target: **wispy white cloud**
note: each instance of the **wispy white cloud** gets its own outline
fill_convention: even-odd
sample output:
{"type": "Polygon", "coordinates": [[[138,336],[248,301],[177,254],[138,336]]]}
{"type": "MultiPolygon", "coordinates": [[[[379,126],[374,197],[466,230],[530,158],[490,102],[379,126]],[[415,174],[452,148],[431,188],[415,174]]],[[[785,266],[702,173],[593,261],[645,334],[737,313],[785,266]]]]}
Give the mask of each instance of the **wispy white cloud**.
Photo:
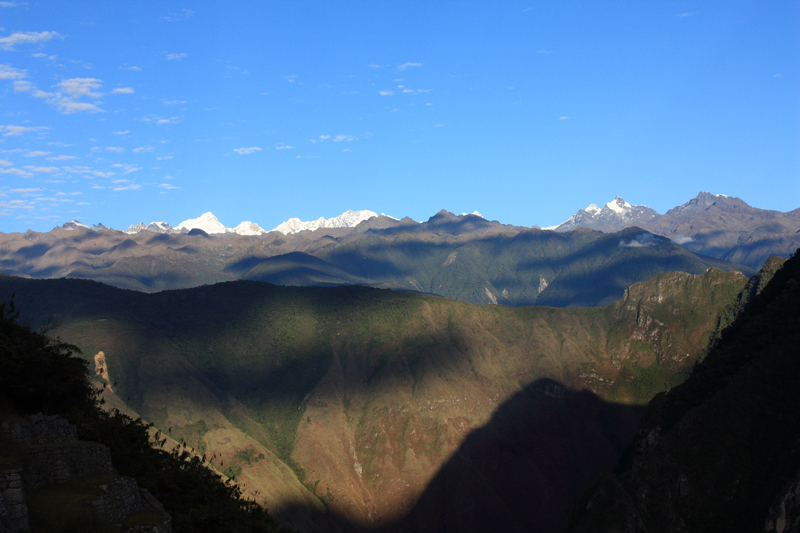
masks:
{"type": "Polygon", "coordinates": [[[168,156],[163,156],[157,157],[158,162],[159,161],[164,160],[168,160],[173,158],[173,156],[171,155],[166,155],[168,156]]]}
{"type": "Polygon", "coordinates": [[[558,120],[569,120],[569,117],[567,116],[560,116],[558,120]]]}
{"type": "Polygon", "coordinates": [[[119,69],[124,70],[136,71],[137,72],[142,71],[141,67],[126,64],[121,66],[120,65],[119,69]]]}
{"type": "Polygon", "coordinates": [[[132,94],[136,91],[133,88],[129,87],[119,87],[121,88],[116,88],[112,90],[112,94],[132,94]]]}
{"type": "Polygon", "coordinates": [[[113,188],[113,191],[117,191],[136,190],[142,187],[141,186],[140,184],[126,184],[124,185],[120,185],[116,187],[113,188]]]}
{"type": "Polygon", "coordinates": [[[112,134],[117,135],[124,135],[130,133],[130,130],[126,130],[122,131],[118,131],[112,132],[112,134]]]}
{"type": "Polygon", "coordinates": [[[393,95],[394,93],[394,92],[389,90],[385,90],[383,91],[379,91],[379,94],[382,96],[386,96],[393,95]]]}
{"type": "Polygon", "coordinates": [[[782,78],[783,76],[783,74],[777,73],[772,77],[777,78],[782,78]]]}
{"type": "Polygon", "coordinates": [[[249,147],[245,148],[239,148],[233,150],[240,155],[244,155],[253,153],[254,152],[261,151],[263,150],[259,147],[249,147]]]}
{"type": "Polygon", "coordinates": [[[694,15],[694,12],[683,12],[685,13],[681,13],[674,15],[677,17],[690,17],[694,15]]]}
{"type": "Polygon", "coordinates": [[[57,55],[50,55],[40,52],[36,52],[38,53],[33,53],[32,52],[31,57],[55,60],[57,59],[57,55]]]}
{"type": "Polygon", "coordinates": [[[102,85],[102,81],[95,78],[72,78],[70,79],[62,80],[58,85],[63,93],[64,93],[70,98],[77,98],[85,96],[93,98],[98,98],[102,96],[102,93],[94,92],[95,89],[99,89],[102,85]]]}
{"type": "Polygon", "coordinates": [[[14,88],[17,93],[29,92],[33,97],[45,99],[46,103],[56,106],[64,115],[82,111],[99,112],[103,110],[93,103],[79,101],[81,97],[100,98],[102,94],[93,90],[100,88],[102,81],[94,78],[73,78],[63,80],[57,86],[61,90],[53,93],[37,89],[34,85],[26,81],[18,80],[14,82],[14,88]]]}
{"type": "Polygon", "coordinates": [[[69,198],[49,197],[38,197],[34,200],[41,202],[48,201],[48,202],[69,203],[73,203],[76,201],[74,200],[69,198]]]}
{"type": "Polygon", "coordinates": [[[333,142],[347,142],[357,140],[357,137],[350,135],[338,134],[340,135],[336,135],[333,139],[333,142]]]}
{"type": "Polygon", "coordinates": [[[14,2],[8,1],[2,0],[4,1],[0,1],[0,7],[9,8],[27,5],[27,3],[25,2],[14,2]]]}
{"type": "Polygon", "coordinates": [[[118,153],[125,152],[126,150],[125,148],[121,147],[107,146],[109,147],[105,147],[105,150],[108,151],[118,153]]]}
{"type": "Polygon", "coordinates": [[[398,70],[405,70],[410,67],[419,67],[423,66],[423,63],[416,63],[408,62],[398,66],[398,70]]]}
{"type": "Polygon", "coordinates": [[[173,185],[168,183],[161,183],[163,184],[159,184],[158,187],[169,190],[179,189],[179,187],[173,185]]]}
{"type": "Polygon", "coordinates": [[[39,157],[48,155],[52,152],[42,151],[29,151],[22,155],[24,155],[24,157],[39,157]]]}
{"type": "Polygon", "coordinates": [[[64,171],[73,174],[88,174],[92,173],[91,168],[84,166],[70,166],[62,168],[64,171]]]}
{"type": "Polygon", "coordinates": [[[164,55],[167,60],[180,60],[186,57],[187,57],[187,53],[165,53],[164,55]]]}
{"type": "Polygon", "coordinates": [[[40,131],[49,129],[49,127],[45,127],[41,126],[37,127],[31,127],[12,125],[0,125],[0,131],[4,132],[3,135],[4,137],[15,136],[19,136],[28,133],[40,131]]]}
{"type": "Polygon", "coordinates": [[[0,48],[7,50],[13,50],[15,46],[26,44],[33,44],[45,42],[55,38],[63,37],[56,32],[45,31],[43,32],[17,32],[5,37],[0,37],[0,48]]]}
{"type": "Polygon", "coordinates": [[[0,64],[0,79],[20,80],[27,76],[27,70],[23,70],[17,69],[9,65],[4,64],[0,64]]]}
{"type": "Polygon", "coordinates": [[[0,202],[0,207],[2,208],[17,209],[21,209],[32,210],[36,207],[30,203],[24,200],[11,200],[7,202],[0,202]]]}
{"type": "Polygon", "coordinates": [[[185,104],[188,102],[181,100],[165,100],[163,101],[164,105],[172,105],[181,104],[185,104]]]}
{"type": "Polygon", "coordinates": [[[55,105],[65,114],[70,114],[84,111],[93,113],[104,111],[94,104],[87,102],[78,102],[67,99],[56,99],[54,100],[48,100],[48,103],[51,103],[55,105]]]}
{"type": "Polygon", "coordinates": [[[192,17],[196,12],[196,11],[191,10],[183,8],[181,12],[177,13],[171,13],[162,17],[162,19],[167,21],[174,22],[186,20],[192,17]]]}
{"type": "Polygon", "coordinates": [[[24,168],[32,172],[47,173],[51,173],[58,172],[60,168],[54,167],[29,166],[25,166],[24,168]]]}
{"type": "Polygon", "coordinates": [[[155,123],[156,125],[160,125],[175,124],[180,122],[181,118],[176,116],[170,117],[160,117],[152,115],[150,116],[141,118],[144,122],[155,123]]]}
{"type": "Polygon", "coordinates": [[[630,247],[634,248],[645,247],[650,247],[655,246],[659,244],[659,238],[652,234],[648,233],[643,233],[638,235],[634,238],[627,242],[623,239],[619,241],[619,247],[630,247]]]}
{"type": "Polygon", "coordinates": [[[10,162],[11,161],[6,160],[0,159],[0,167],[6,167],[14,165],[10,162]]]}
{"type": "Polygon", "coordinates": [[[131,150],[135,153],[140,153],[151,152],[155,149],[151,146],[148,145],[144,146],[138,147],[131,150]]]}
{"type": "Polygon", "coordinates": [[[60,156],[47,157],[46,159],[50,161],[60,161],[76,159],[78,158],[76,156],[68,155],[58,155],[60,156]]]}
{"type": "Polygon", "coordinates": [[[286,145],[282,143],[275,147],[278,150],[292,149],[295,147],[288,145],[286,145]]]}
{"type": "Polygon", "coordinates": [[[538,54],[550,54],[554,52],[551,50],[542,49],[537,51],[538,54]]]}
{"type": "Polygon", "coordinates": [[[33,177],[34,174],[24,170],[16,168],[0,168],[0,173],[7,174],[12,174],[17,175],[20,177],[26,178],[33,177]]]}
{"type": "Polygon", "coordinates": [[[111,166],[115,168],[119,168],[123,169],[123,174],[128,174],[142,169],[142,167],[140,167],[133,165],[116,163],[118,164],[114,164],[111,166]]]}

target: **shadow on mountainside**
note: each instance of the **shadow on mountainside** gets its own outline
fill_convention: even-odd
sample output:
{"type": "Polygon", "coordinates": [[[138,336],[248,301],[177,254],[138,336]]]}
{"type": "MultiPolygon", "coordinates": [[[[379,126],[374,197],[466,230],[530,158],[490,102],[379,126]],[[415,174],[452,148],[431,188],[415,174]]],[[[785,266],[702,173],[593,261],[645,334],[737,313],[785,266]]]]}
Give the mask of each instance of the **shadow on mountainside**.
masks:
{"type": "Polygon", "coordinates": [[[563,529],[578,498],[602,474],[609,473],[615,468],[619,456],[637,430],[644,407],[607,403],[589,391],[577,391],[566,388],[552,380],[542,379],[528,385],[500,406],[486,425],[471,432],[458,449],[439,471],[407,514],[398,508],[399,519],[391,523],[375,524],[354,523],[334,515],[333,520],[346,532],[404,533],[408,532],[461,533],[494,531],[515,532],[559,532],[563,529]]]}

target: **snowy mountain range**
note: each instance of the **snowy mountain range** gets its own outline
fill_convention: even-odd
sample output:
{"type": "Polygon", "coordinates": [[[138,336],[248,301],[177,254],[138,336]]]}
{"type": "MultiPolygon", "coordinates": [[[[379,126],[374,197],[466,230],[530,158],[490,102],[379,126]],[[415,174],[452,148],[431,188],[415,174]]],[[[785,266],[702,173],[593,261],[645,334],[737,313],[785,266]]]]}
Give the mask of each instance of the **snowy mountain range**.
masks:
{"type": "Polygon", "coordinates": [[[273,231],[277,231],[287,235],[301,232],[302,231],[312,231],[322,228],[343,228],[354,227],[362,222],[378,216],[377,213],[368,210],[354,211],[349,210],[341,215],[327,220],[323,216],[316,220],[304,222],[297,218],[291,218],[277,226],[273,231]]]}
{"type": "MultiPolygon", "coordinates": [[[[127,234],[132,234],[147,230],[154,233],[165,234],[175,234],[188,233],[195,228],[209,234],[217,234],[260,235],[269,233],[256,223],[248,221],[244,221],[234,228],[225,227],[211,212],[207,212],[196,218],[183,221],[174,228],[165,222],[152,222],[147,225],[142,222],[132,225],[126,230],[127,234]]],[[[321,228],[344,228],[355,227],[361,222],[379,216],[370,210],[353,211],[349,210],[341,215],[328,219],[322,217],[313,221],[302,221],[297,218],[292,218],[282,223],[272,230],[288,235],[298,233],[302,231],[311,231],[321,228]]],[[[99,230],[107,228],[101,224],[90,227],[76,220],[61,225],[65,229],[85,228],[99,230]]]]}
{"type": "Polygon", "coordinates": [[[562,232],[569,231],[579,228],[588,228],[606,232],[618,231],[626,227],[638,225],[639,226],[659,215],[656,211],[644,205],[633,205],[618,196],[612,201],[607,203],[602,209],[594,203],[585,208],[580,210],[566,221],[556,226],[550,226],[542,229],[562,232]]]}

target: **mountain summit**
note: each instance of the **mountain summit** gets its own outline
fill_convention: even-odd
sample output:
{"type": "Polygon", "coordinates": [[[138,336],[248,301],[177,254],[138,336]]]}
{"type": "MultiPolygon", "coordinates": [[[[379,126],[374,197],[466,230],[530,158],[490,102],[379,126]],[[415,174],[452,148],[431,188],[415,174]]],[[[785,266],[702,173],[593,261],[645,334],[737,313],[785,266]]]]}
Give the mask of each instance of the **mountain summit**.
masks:
{"type": "Polygon", "coordinates": [[[185,229],[189,231],[193,229],[200,229],[209,234],[218,234],[227,233],[231,231],[227,228],[210,212],[207,212],[195,219],[189,219],[182,222],[177,226],[177,230],[185,229]]]}
{"type": "Polygon", "coordinates": [[[327,220],[323,217],[313,221],[302,221],[297,218],[291,218],[279,225],[273,230],[287,235],[309,230],[312,231],[322,228],[343,228],[354,227],[362,222],[378,216],[377,213],[367,210],[355,211],[349,210],[341,215],[327,220]]]}
{"type": "Polygon", "coordinates": [[[658,215],[656,211],[644,205],[632,205],[617,195],[614,200],[608,203],[601,209],[595,204],[591,204],[585,209],[581,209],[569,219],[561,224],[544,228],[562,232],[582,228],[588,228],[605,232],[612,232],[619,231],[626,227],[640,225],[658,215]]]}

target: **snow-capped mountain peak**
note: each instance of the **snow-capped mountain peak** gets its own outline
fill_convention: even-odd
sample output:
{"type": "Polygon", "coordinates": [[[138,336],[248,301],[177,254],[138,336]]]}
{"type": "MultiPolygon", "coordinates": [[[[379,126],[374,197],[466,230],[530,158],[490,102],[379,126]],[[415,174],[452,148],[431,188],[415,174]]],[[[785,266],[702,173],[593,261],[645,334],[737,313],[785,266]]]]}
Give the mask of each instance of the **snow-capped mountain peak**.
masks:
{"type": "Polygon", "coordinates": [[[64,223],[61,227],[64,229],[71,230],[82,228],[90,229],[89,225],[84,224],[79,221],[75,219],[72,220],[72,221],[64,223]]]}
{"type": "Polygon", "coordinates": [[[262,229],[257,223],[247,221],[243,221],[237,226],[231,230],[235,233],[241,235],[259,235],[267,233],[266,230],[262,229]]]}
{"type": "Polygon", "coordinates": [[[605,207],[620,215],[623,215],[630,211],[633,206],[617,195],[614,200],[606,204],[605,207]]]}
{"type": "Polygon", "coordinates": [[[617,195],[613,201],[606,203],[602,209],[595,204],[589,205],[586,209],[582,209],[560,225],[547,227],[542,229],[561,231],[568,231],[580,228],[588,228],[603,231],[617,231],[625,227],[642,223],[655,217],[657,213],[647,206],[630,204],[617,195]]]}
{"type": "Polygon", "coordinates": [[[323,216],[316,220],[304,222],[297,218],[291,218],[277,226],[273,231],[277,231],[287,235],[308,230],[313,231],[320,228],[343,228],[354,227],[361,222],[379,216],[374,212],[367,210],[355,211],[349,210],[341,215],[327,220],[323,216]]]}
{"type": "Polygon", "coordinates": [[[199,229],[209,234],[222,234],[232,231],[227,228],[210,212],[206,212],[196,219],[189,219],[182,222],[175,228],[179,230],[185,229],[189,231],[193,229],[199,229]]]}
{"type": "Polygon", "coordinates": [[[125,233],[134,234],[146,230],[153,233],[164,234],[171,234],[180,233],[180,230],[171,227],[168,223],[161,221],[152,222],[148,225],[146,225],[142,222],[129,226],[125,233]]]}

